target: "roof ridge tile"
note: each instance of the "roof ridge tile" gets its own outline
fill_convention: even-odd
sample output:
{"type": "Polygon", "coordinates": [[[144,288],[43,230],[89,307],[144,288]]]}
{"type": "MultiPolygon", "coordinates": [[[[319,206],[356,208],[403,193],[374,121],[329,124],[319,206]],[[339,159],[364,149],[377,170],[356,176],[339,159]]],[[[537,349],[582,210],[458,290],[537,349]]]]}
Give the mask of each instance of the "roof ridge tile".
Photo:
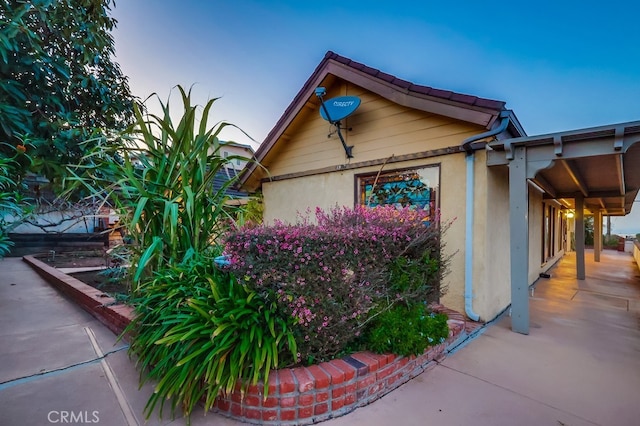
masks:
{"type": "Polygon", "coordinates": [[[410,82],[393,75],[340,55],[332,51],[328,51],[324,57],[328,60],[333,60],[342,64],[396,86],[401,89],[408,89],[409,91],[442,99],[446,99],[468,105],[498,110],[502,110],[506,103],[502,101],[484,98],[473,95],[435,88],[410,82]]]}

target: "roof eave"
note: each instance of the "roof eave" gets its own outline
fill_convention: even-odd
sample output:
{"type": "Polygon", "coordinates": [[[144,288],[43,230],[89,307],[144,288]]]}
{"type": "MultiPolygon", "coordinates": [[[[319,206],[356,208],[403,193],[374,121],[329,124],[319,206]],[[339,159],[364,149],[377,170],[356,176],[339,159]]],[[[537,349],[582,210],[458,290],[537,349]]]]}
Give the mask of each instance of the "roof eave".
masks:
{"type": "MultiPolygon", "coordinates": [[[[473,97],[412,84],[337,55],[332,52],[328,52],[319,64],[257,150],[255,156],[258,162],[262,162],[295,118],[314,95],[314,91],[328,75],[332,75],[360,86],[393,102],[403,106],[436,114],[479,125],[490,129],[500,113],[504,108],[505,102],[473,97]],[[471,98],[476,101],[478,105],[472,105],[467,101],[471,98]],[[456,96],[466,102],[455,101],[456,96]],[[430,91],[437,95],[429,95],[430,91]],[[370,74],[367,70],[376,72],[370,74]]],[[[257,164],[251,164],[240,179],[239,186],[244,186],[257,169],[257,164]]]]}

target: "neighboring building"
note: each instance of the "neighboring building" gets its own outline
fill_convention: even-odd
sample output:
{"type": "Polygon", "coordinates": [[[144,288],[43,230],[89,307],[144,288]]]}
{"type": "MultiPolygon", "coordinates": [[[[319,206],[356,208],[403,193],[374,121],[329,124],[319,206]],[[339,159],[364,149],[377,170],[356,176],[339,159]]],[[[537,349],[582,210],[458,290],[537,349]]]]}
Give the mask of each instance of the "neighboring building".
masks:
{"type": "MultiPolygon", "coordinates": [[[[567,220],[566,211],[575,210],[578,224],[582,224],[581,207],[600,218],[602,213],[616,215],[627,214],[640,185],[640,170],[625,172],[625,165],[640,164],[640,122],[529,138],[513,112],[505,108],[506,103],[414,84],[336,54],[328,52],[256,152],[256,158],[261,165],[249,164],[241,182],[248,192],[262,189],[267,223],[277,219],[294,222],[297,214],[309,208],[388,203],[415,204],[432,210],[439,209],[442,222],[454,221],[445,236],[445,248],[448,254],[454,254],[443,303],[475,319],[490,320],[512,303],[514,311],[514,330],[528,333],[528,286],[553,265],[568,249],[572,220],[567,220]],[[362,101],[358,109],[339,123],[340,131],[320,116],[321,104],[315,92],[318,87],[326,88],[326,99],[353,95],[362,101]],[[581,167],[601,162],[608,175],[600,179],[581,167]],[[545,157],[550,148],[553,158],[545,157]],[[352,159],[347,155],[352,145],[352,159]]],[[[577,244],[578,256],[585,248],[577,244]]],[[[581,232],[576,228],[576,242],[581,232]]]]}
{"type": "Polygon", "coordinates": [[[228,141],[220,141],[220,155],[225,158],[232,157],[226,167],[241,171],[251,159],[253,159],[255,152],[253,148],[249,145],[228,141]]]}
{"type": "MultiPolygon", "coordinates": [[[[216,190],[220,189],[226,183],[232,179],[236,179],[238,175],[254,157],[255,153],[254,149],[249,145],[226,141],[220,141],[219,155],[229,160],[225,167],[216,174],[213,185],[216,190]]],[[[233,200],[233,202],[244,204],[249,199],[249,194],[236,186],[234,183],[227,187],[226,192],[233,200]]]]}

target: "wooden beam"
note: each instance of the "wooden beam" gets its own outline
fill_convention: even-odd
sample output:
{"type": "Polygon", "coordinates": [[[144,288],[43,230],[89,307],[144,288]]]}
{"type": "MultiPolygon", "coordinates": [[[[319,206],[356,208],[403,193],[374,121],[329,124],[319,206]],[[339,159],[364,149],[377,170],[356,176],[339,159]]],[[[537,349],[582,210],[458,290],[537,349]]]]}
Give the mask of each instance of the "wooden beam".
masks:
{"type": "Polygon", "coordinates": [[[529,334],[529,288],[528,284],[529,248],[528,196],[526,147],[515,147],[513,158],[509,164],[509,218],[510,240],[510,268],[511,290],[511,304],[512,308],[511,321],[512,331],[522,334],[529,334]]]}
{"type": "Polygon", "coordinates": [[[546,179],[541,176],[536,176],[533,180],[535,184],[541,188],[554,199],[557,198],[557,192],[553,185],[549,183],[546,179]]]}
{"type": "Polygon", "coordinates": [[[619,182],[620,195],[624,196],[626,192],[626,189],[624,171],[623,156],[624,155],[620,154],[615,157],[617,157],[616,162],[616,169],[619,182]]]}
{"type": "Polygon", "coordinates": [[[576,168],[573,162],[566,160],[562,160],[561,163],[564,167],[570,177],[577,186],[579,190],[585,198],[589,196],[588,190],[584,180],[576,168]]]}
{"type": "Polygon", "coordinates": [[[322,168],[286,174],[263,178],[261,182],[268,182],[279,181],[297,178],[310,176],[360,168],[409,161],[413,160],[431,158],[439,156],[457,153],[461,153],[465,152],[461,145],[456,145],[450,147],[397,156],[393,156],[388,158],[344,164],[339,164],[322,168]]]}

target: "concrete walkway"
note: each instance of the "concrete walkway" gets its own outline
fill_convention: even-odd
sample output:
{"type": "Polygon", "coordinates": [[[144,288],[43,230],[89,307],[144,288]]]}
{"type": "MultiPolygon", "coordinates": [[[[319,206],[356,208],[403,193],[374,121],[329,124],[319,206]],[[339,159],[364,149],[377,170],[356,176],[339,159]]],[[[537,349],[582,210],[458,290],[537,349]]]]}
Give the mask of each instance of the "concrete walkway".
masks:
{"type": "MultiPolygon", "coordinates": [[[[596,265],[587,258],[587,280],[575,280],[574,258],[569,255],[551,271],[552,278],[538,283],[531,301],[531,333],[527,337],[510,331],[510,318],[506,315],[485,328],[481,334],[449,356],[439,365],[368,406],[323,424],[328,426],[351,425],[573,425],[640,425],[640,272],[628,253],[604,251],[601,264],[596,265]]],[[[0,260],[0,425],[88,424],[113,425],[144,424],[143,409],[152,387],[138,388],[138,373],[126,352],[126,342],[118,342],[108,329],[59,294],[18,258],[0,260]]],[[[192,424],[230,426],[238,423],[210,413],[205,416],[200,410],[192,415],[192,424]]],[[[147,424],[182,425],[185,419],[160,421],[155,414],[147,424]]]]}
{"type": "MultiPolygon", "coordinates": [[[[0,259],[0,425],[97,424],[103,426],[145,425],[143,411],[147,400],[153,389],[150,384],[138,389],[138,372],[127,354],[127,342],[119,342],[113,333],[90,315],[60,294],[19,258],[0,259]]],[[[205,416],[201,409],[192,415],[192,425],[233,425],[237,423],[210,413],[205,416]]],[[[167,411],[161,421],[155,413],[146,425],[185,425],[184,419],[171,420],[167,411]]]]}

